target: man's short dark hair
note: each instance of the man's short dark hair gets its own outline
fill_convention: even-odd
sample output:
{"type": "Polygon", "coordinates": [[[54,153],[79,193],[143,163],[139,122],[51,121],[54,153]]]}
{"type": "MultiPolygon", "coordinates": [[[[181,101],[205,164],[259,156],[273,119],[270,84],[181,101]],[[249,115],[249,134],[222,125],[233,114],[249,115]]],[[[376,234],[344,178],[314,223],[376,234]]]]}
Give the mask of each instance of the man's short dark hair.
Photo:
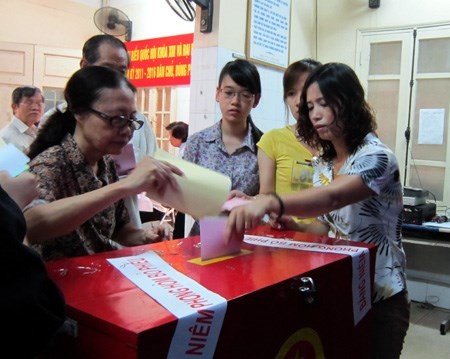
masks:
{"type": "MultiPolygon", "coordinates": [[[[39,88],[32,86],[22,86],[14,89],[12,93],[12,104],[18,105],[23,99],[25,97],[27,98],[32,97],[36,94],[42,94],[41,90],[39,88]]],[[[42,95],[43,102],[45,101],[43,96],[42,95]]]]}
{"type": "Polygon", "coordinates": [[[173,122],[166,126],[166,130],[171,131],[171,136],[177,139],[181,139],[183,143],[187,141],[188,135],[189,125],[181,121],[176,121],[178,122],[173,122]]]}
{"type": "Polygon", "coordinates": [[[124,49],[127,54],[128,61],[127,65],[129,68],[130,60],[126,46],[121,40],[111,35],[105,34],[98,34],[100,35],[95,35],[88,39],[83,46],[82,53],[83,58],[90,64],[97,62],[100,56],[99,53],[99,49],[102,44],[106,43],[115,48],[124,49]]]}

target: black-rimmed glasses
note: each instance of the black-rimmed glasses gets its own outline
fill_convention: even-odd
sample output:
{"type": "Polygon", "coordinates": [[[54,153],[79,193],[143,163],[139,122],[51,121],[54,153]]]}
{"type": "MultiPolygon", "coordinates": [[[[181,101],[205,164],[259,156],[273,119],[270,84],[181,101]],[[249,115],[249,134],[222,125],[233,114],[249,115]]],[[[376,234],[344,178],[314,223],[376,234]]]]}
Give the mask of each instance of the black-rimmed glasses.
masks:
{"type": "Polygon", "coordinates": [[[143,126],[144,122],[135,118],[136,117],[126,118],[128,117],[121,115],[120,117],[119,115],[115,116],[111,116],[103,112],[90,108],[88,110],[105,120],[109,121],[112,127],[121,128],[125,128],[123,127],[128,126],[133,130],[138,130],[143,126]]]}

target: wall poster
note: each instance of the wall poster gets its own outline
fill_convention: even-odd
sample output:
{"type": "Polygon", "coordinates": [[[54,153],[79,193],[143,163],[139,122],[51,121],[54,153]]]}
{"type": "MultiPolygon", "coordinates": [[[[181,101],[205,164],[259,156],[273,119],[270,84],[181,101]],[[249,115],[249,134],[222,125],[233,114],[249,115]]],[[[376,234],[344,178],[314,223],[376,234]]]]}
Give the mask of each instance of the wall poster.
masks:
{"type": "Polygon", "coordinates": [[[166,37],[147,39],[145,40],[131,41],[125,43],[130,57],[130,65],[128,71],[128,79],[137,87],[177,86],[190,84],[191,68],[191,55],[194,33],[166,37]]]}
{"type": "Polygon", "coordinates": [[[290,9],[291,5],[291,0],[249,0],[248,15],[247,42],[246,47],[248,59],[278,68],[284,69],[288,66],[289,58],[290,9]]]}

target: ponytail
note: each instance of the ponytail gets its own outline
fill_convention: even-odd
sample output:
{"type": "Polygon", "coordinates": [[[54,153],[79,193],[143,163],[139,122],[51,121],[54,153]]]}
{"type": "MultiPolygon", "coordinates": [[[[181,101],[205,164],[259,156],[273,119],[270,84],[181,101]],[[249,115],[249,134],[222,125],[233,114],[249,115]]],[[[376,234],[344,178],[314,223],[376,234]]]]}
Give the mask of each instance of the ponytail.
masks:
{"type": "Polygon", "coordinates": [[[58,108],[55,113],[52,114],[39,130],[36,138],[32,143],[29,148],[27,155],[32,159],[50,147],[61,144],[64,137],[68,134],[74,134],[76,124],[76,120],[73,114],[67,109],[62,113],[58,108]]]}
{"type": "Polygon", "coordinates": [[[255,146],[257,152],[258,147],[255,145],[257,144],[264,133],[256,126],[250,115],[249,115],[247,119],[247,123],[251,126],[251,132],[255,146]]]}

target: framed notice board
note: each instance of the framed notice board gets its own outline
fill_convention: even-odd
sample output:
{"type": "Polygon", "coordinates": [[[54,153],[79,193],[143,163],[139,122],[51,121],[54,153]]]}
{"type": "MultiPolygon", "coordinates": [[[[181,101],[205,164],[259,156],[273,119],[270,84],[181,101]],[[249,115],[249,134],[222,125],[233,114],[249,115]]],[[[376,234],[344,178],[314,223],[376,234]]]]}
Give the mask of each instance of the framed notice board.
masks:
{"type": "Polygon", "coordinates": [[[290,11],[291,5],[291,0],[249,0],[248,3],[247,39],[246,44],[247,58],[253,61],[272,66],[277,68],[284,69],[288,66],[289,58],[290,11]]]}

